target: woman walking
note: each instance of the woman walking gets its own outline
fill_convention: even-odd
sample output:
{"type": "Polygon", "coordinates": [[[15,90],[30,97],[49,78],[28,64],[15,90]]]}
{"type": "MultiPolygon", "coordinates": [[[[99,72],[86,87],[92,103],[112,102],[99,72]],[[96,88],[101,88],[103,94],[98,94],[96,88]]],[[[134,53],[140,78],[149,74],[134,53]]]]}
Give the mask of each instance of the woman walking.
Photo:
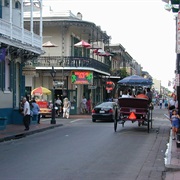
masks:
{"type": "Polygon", "coordinates": [[[63,118],[67,118],[68,119],[69,118],[70,110],[70,103],[68,99],[69,98],[64,98],[63,103],[63,118]]]}

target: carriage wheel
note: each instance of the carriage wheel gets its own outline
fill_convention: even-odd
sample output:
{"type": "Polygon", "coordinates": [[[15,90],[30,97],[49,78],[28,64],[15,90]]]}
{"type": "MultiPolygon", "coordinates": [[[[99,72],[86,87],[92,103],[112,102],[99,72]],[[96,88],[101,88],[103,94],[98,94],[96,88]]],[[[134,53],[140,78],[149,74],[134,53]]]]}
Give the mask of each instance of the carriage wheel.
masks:
{"type": "Polygon", "coordinates": [[[150,124],[150,112],[148,110],[147,119],[147,128],[149,134],[150,124]]]}
{"type": "Polygon", "coordinates": [[[114,130],[116,133],[117,127],[117,116],[114,120],[114,130]]]}
{"type": "Polygon", "coordinates": [[[118,122],[117,118],[118,119],[117,115],[118,117],[117,109],[116,111],[114,121],[114,130],[116,133],[117,127],[117,120],[118,122]]]}
{"type": "Polygon", "coordinates": [[[152,128],[152,108],[150,111],[150,116],[151,126],[151,130],[152,128]]]}
{"type": "Polygon", "coordinates": [[[116,133],[117,127],[117,119],[115,119],[114,122],[114,130],[116,133]]]}

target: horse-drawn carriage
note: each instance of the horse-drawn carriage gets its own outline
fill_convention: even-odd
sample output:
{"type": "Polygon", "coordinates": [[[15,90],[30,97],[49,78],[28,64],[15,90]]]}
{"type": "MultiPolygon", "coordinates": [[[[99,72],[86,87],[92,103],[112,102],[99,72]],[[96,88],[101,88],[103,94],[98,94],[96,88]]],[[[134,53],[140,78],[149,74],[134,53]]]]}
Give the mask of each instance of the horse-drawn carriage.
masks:
{"type": "MultiPolygon", "coordinates": [[[[119,118],[118,116],[114,121],[114,129],[115,133],[117,129],[117,124],[122,124],[123,128],[126,121],[131,121],[132,123],[137,122],[138,122],[138,126],[147,126],[147,128],[148,134],[151,127],[152,129],[152,112],[153,108],[152,105],[148,99],[142,98],[131,97],[127,98],[128,97],[124,98],[119,98],[118,101],[120,108],[119,118]]],[[[152,81],[149,79],[144,78],[136,75],[132,75],[132,76],[127,77],[117,82],[120,87],[126,86],[124,87],[130,87],[135,89],[133,90],[145,87],[149,87],[152,85],[152,81]]]]}
{"type": "Polygon", "coordinates": [[[119,98],[118,101],[120,108],[119,118],[116,118],[114,121],[114,129],[115,133],[117,129],[117,124],[121,124],[123,128],[126,121],[131,121],[132,123],[137,122],[138,122],[138,126],[147,126],[147,128],[148,134],[151,127],[152,129],[152,109],[149,103],[148,99],[138,98],[119,98]]]}

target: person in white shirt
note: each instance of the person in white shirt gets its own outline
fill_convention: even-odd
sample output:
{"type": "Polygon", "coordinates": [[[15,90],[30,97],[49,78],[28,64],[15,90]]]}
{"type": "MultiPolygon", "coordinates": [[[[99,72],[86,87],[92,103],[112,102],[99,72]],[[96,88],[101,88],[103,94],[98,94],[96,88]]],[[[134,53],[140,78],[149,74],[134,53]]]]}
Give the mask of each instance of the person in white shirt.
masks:
{"type": "Polygon", "coordinates": [[[23,113],[24,117],[23,118],[23,122],[25,127],[25,131],[28,131],[29,130],[30,120],[30,105],[25,96],[23,99],[23,101],[22,101],[24,106],[23,107],[23,113]]]}
{"type": "Polygon", "coordinates": [[[121,97],[124,98],[129,98],[130,96],[126,90],[124,91],[123,92],[123,93],[121,97]]]}
{"type": "Polygon", "coordinates": [[[160,110],[162,108],[163,100],[161,98],[159,101],[160,110]]]}
{"type": "Polygon", "coordinates": [[[63,103],[63,118],[67,118],[68,120],[70,113],[70,107],[71,105],[69,100],[67,99],[69,98],[64,98],[63,103]]]}

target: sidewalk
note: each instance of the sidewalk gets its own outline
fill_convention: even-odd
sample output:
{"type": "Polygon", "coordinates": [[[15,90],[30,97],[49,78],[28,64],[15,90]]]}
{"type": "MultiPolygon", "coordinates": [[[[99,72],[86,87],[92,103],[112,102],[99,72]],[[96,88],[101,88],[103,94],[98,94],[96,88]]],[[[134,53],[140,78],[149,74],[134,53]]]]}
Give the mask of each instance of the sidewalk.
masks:
{"type": "Polygon", "coordinates": [[[176,140],[172,140],[172,132],[171,130],[169,142],[169,146],[167,154],[167,163],[165,164],[166,168],[166,175],[165,180],[179,180],[180,178],[180,147],[177,147],[176,142],[176,140]]]}
{"type": "MultiPolygon", "coordinates": [[[[28,131],[24,131],[25,128],[23,124],[15,125],[11,124],[6,126],[6,129],[4,130],[0,130],[0,142],[7,141],[9,140],[21,138],[26,136],[29,135],[40,132],[57,127],[62,126],[64,125],[61,123],[61,119],[63,118],[56,118],[56,124],[52,124],[50,123],[51,119],[49,118],[48,117],[46,121],[41,121],[41,123],[39,124],[34,124],[30,125],[30,130],[28,131]]],[[[91,116],[89,115],[71,115],[70,118],[70,120],[77,119],[91,118],[91,116]]]]}

